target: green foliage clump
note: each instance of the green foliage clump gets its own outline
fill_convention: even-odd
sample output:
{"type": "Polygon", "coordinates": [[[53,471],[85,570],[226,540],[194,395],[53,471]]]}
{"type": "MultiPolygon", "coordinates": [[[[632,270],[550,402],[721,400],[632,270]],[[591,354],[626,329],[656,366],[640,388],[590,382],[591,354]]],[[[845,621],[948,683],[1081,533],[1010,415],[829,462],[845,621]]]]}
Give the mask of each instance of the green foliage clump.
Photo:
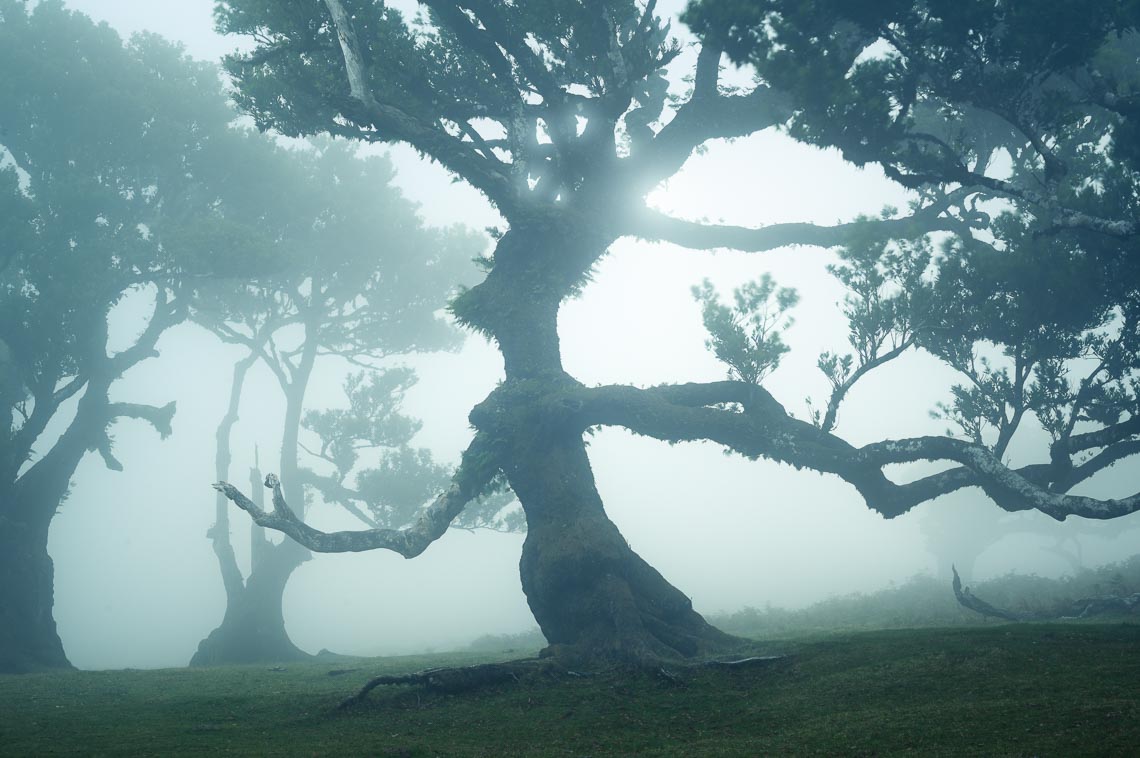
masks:
{"type": "Polygon", "coordinates": [[[709,336],[706,344],[720,360],[729,366],[729,378],[757,385],[778,367],[781,357],[790,350],[783,340],[781,332],[789,328],[795,320],[787,313],[798,303],[798,295],[794,289],[778,287],[770,274],[765,273],[760,279],[748,282],[734,290],[732,307],[722,304],[714,287],[706,278],[701,285],[692,287],[693,297],[701,304],[703,321],[709,336]]]}

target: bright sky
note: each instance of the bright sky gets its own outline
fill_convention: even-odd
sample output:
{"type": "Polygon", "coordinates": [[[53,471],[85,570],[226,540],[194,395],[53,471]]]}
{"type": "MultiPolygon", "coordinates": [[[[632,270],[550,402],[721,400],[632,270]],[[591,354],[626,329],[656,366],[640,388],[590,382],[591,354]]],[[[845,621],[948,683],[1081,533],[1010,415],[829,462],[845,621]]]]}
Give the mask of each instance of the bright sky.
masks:
{"type": "MultiPolygon", "coordinates": [[[[79,667],[180,665],[220,619],[225,598],[205,533],[213,519],[213,436],[235,354],[201,333],[185,328],[164,341],[165,354],[122,383],[126,394],[180,402],[174,438],[159,445],[148,431],[122,426],[116,448],[128,469],[123,475],[106,471],[94,457],[83,463],[71,498],[53,526],[51,550],[57,565],[57,620],[71,658],[79,667]]],[[[834,594],[880,587],[934,566],[911,515],[888,523],[869,512],[850,488],[831,478],[725,455],[713,445],[668,446],[611,429],[593,438],[590,451],[607,509],[632,545],[705,611],[764,605],[798,606],[834,594]]],[[[826,383],[814,365],[820,351],[845,347],[845,326],[836,315],[842,292],[824,271],[828,255],[806,248],[761,255],[695,252],[625,241],[615,246],[582,296],[566,305],[560,322],[567,368],[585,383],[625,382],[641,385],[723,378],[724,370],[704,347],[704,330],[688,289],[707,276],[724,291],[766,271],[802,294],[787,341],[794,351],[766,385],[792,412],[803,413],[807,394],[823,401],[826,383]]],[[[411,562],[383,552],[317,557],[294,574],[285,601],[290,634],[304,649],[370,653],[455,646],[481,633],[519,631],[533,625],[517,580],[519,536],[452,534],[411,562]]],[[[786,221],[837,222],[906,200],[875,171],[862,171],[771,133],[730,144],[715,144],[652,196],[657,207],[678,215],[752,225],[786,221]]],[[[409,402],[426,423],[420,443],[453,461],[469,437],[465,415],[500,379],[501,361],[493,349],[474,336],[463,353],[417,361],[423,380],[409,402]]],[[[949,372],[917,359],[888,370],[852,393],[838,430],[853,441],[942,431],[926,413],[945,393],[949,372]]],[[[213,33],[210,0],[68,0],[68,6],[107,22],[124,35],[146,29],[179,41],[196,57],[215,59],[240,44],[213,33]]],[[[403,149],[392,150],[400,184],[432,224],[464,223],[479,229],[500,222],[478,193],[403,149]]],[[[262,376],[236,430],[234,471],[245,471],[257,443],[265,460],[277,443],[280,407],[268,377],[262,376]]],[[[980,570],[1055,570],[1037,555],[992,555],[980,570]]],[[[313,387],[314,402],[338,395],[337,370],[330,370],[313,387]]],[[[315,513],[316,525],[352,528],[355,522],[335,514],[315,513]]],[[[237,548],[245,546],[243,515],[233,516],[237,548]]],[[[672,13],[683,4],[673,0],[659,5],[672,13]]]]}

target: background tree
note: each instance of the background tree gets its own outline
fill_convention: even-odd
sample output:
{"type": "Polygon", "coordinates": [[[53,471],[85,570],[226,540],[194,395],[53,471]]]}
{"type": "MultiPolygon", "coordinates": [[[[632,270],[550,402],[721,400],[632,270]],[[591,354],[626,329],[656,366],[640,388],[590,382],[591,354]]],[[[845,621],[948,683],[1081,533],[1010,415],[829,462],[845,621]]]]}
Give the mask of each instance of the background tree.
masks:
{"type": "MultiPolygon", "coordinates": [[[[952,580],[952,566],[956,568],[962,582],[972,584],[978,580],[977,563],[984,555],[1001,554],[1000,545],[1008,547],[1013,544],[1006,539],[1035,542],[1040,552],[1061,561],[1064,573],[1074,576],[1090,569],[1087,557],[1097,551],[1086,551],[1090,544],[1115,542],[1126,546],[1135,535],[1127,525],[1114,521],[1101,521],[1075,518],[1059,521],[1043,517],[1035,511],[1009,513],[984,500],[971,501],[961,503],[941,503],[923,509],[918,515],[919,528],[929,552],[935,557],[937,564],[937,578],[948,583],[952,580]]],[[[1026,571],[1025,567],[1017,567],[1017,571],[1026,571]]]]}
{"type": "MultiPolygon", "coordinates": [[[[454,471],[435,462],[429,450],[409,445],[421,423],[400,413],[402,397],[417,381],[416,373],[405,366],[360,372],[347,377],[344,387],[348,408],[308,412],[302,425],[319,439],[319,446],[309,452],[326,471],[302,470],[302,479],[327,503],[341,505],[370,528],[400,528],[415,521],[424,505],[446,486],[454,471]]],[[[504,532],[525,532],[525,519],[521,511],[512,507],[515,499],[504,481],[499,483],[476,501],[466,507],[450,526],[470,531],[482,529],[504,532]]]]}
{"type": "MultiPolygon", "coordinates": [[[[193,317],[227,342],[239,345],[248,352],[235,366],[229,406],[219,427],[216,465],[219,478],[228,477],[230,432],[239,415],[241,393],[247,371],[257,360],[270,369],[284,398],[279,468],[283,488],[301,516],[306,500],[305,485],[323,482],[300,468],[304,446],[301,440],[307,390],[318,362],[336,359],[366,368],[367,380],[355,379],[349,409],[310,414],[310,421],[333,436],[319,446],[320,455],[342,467],[341,490],[360,444],[398,447],[399,470],[382,484],[397,506],[391,517],[422,503],[422,480],[432,481],[441,471],[428,453],[407,447],[420,425],[399,412],[400,399],[416,378],[411,370],[379,366],[396,356],[458,347],[461,336],[441,318],[448,291],[465,278],[484,241],[460,229],[425,229],[411,204],[391,186],[392,166],[383,157],[357,158],[353,144],[323,140],[308,149],[285,150],[262,146],[263,158],[275,164],[256,200],[262,222],[274,231],[275,271],[250,282],[230,282],[200,294],[193,317]]],[[[281,602],[289,576],[310,554],[293,540],[272,544],[259,527],[252,531],[250,574],[243,579],[230,542],[227,501],[219,495],[216,522],[210,532],[226,589],[227,609],[221,625],[202,641],[191,662],[195,665],[288,660],[306,656],[288,639],[281,602]]],[[[249,202],[250,189],[238,186],[235,191],[249,202]]]]}
{"type": "MultiPolygon", "coordinates": [[[[1016,471],[1002,463],[1003,443],[938,435],[853,446],[834,433],[837,413],[822,414],[813,422],[795,418],[761,386],[738,378],[760,378],[781,353],[770,332],[758,333],[755,305],[772,315],[792,302],[773,286],[742,293],[735,315],[710,325],[713,344],[739,348],[732,381],[639,388],[628,386],[584,387],[562,368],[557,323],[560,304],[579,290],[612,242],[627,235],[693,247],[762,251],[789,244],[847,247],[837,271],[852,290],[854,356],[821,361],[835,388],[827,407],[838,407],[855,380],[914,343],[946,356],[982,338],[975,300],[996,301],[964,285],[994,279],[948,258],[939,277],[925,276],[924,261],[934,261],[930,243],[915,238],[934,230],[961,232],[961,250],[973,249],[971,226],[999,233],[1010,219],[992,220],[971,203],[973,188],[937,175],[921,185],[909,216],[862,219],[832,227],[782,223],[754,230],[681,221],[645,208],[645,194],[673,174],[704,143],[791,123],[794,135],[808,95],[772,76],[744,89],[721,86],[720,64],[729,35],[709,33],[697,52],[690,91],[670,99],[666,69],[682,52],[655,15],[655,3],[580,0],[510,3],[493,0],[423,0],[424,17],[408,21],[391,7],[364,0],[286,3],[232,0],[217,6],[221,30],[254,36],[259,48],[249,57],[229,60],[243,106],[261,125],[293,134],[328,132],[374,141],[403,141],[439,161],[486,195],[507,220],[484,280],[452,301],[452,311],[462,323],[493,338],[503,354],[507,379],[470,413],[477,433],[448,489],[410,529],[324,534],[298,520],[276,488],[273,512],[261,511],[230,484],[217,485],[261,524],[280,529],[315,551],[385,548],[414,556],[437,538],[465,504],[502,473],[520,499],[529,526],[520,567],[527,600],[554,653],[565,658],[659,659],[715,653],[738,644],[695,614],[688,598],[633,552],[605,513],[594,483],[582,436],[593,426],[613,425],[666,441],[709,439],[737,452],[836,475],[851,483],[874,510],[892,518],[922,502],[968,486],[979,486],[1001,507],[1108,518],[1136,510],[1140,495],[1112,501],[1065,494],[1072,469],[1052,463],[1016,471]],[[890,464],[943,460],[950,469],[900,485],[883,473],[890,464]],[[958,310],[923,306],[936,299],[958,310]]],[[[1104,350],[1120,355],[1109,392],[1123,391],[1133,366],[1131,302],[1117,288],[1110,298],[1124,328],[1111,329],[1105,308],[1066,323],[1066,332],[1030,308],[1017,316],[1023,336],[1037,323],[1052,342],[1103,325],[1104,350]]],[[[1138,424],[1125,396],[1119,414],[1095,431],[1065,434],[1061,450],[1073,453],[1131,440],[1138,424]]],[[[794,60],[817,58],[815,36],[780,40],[794,60]]],[[[1041,384],[1039,417],[1067,406],[1041,384]]],[[[1032,253],[1020,245],[1007,250],[1024,262],[1032,253]]],[[[1036,239],[1033,230],[1023,229],[1016,242],[1036,239]]],[[[763,23],[749,37],[768,37],[763,23]]]]}
{"type": "Polygon", "coordinates": [[[52,617],[53,567],[47,552],[48,527],[66,496],[75,468],[87,451],[98,451],[111,469],[123,468],[114,455],[110,426],[121,418],[145,420],[164,436],[170,434],[173,403],[160,408],[114,399],[114,383],[139,362],[155,356],[160,335],[185,317],[188,296],[199,278],[232,269],[223,244],[241,231],[208,226],[213,197],[202,183],[215,141],[224,140],[233,112],[224,105],[216,67],[187,61],[177,48],[145,35],[124,46],[114,32],[52,2],[27,5],[6,0],[0,3],[0,102],[0,141],[12,162],[0,172],[0,353],[5,421],[0,439],[0,672],[69,666],[52,617]],[[108,315],[117,305],[149,311],[144,327],[122,350],[109,347],[108,315]]]}

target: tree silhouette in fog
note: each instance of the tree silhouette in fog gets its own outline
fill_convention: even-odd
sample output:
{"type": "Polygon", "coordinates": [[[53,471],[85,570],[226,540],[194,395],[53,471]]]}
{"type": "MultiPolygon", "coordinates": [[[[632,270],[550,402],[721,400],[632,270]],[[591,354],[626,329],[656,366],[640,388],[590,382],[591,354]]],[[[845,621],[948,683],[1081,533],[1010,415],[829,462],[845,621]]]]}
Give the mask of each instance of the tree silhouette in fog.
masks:
{"type": "MultiPolygon", "coordinates": [[[[370,0],[226,0],[216,10],[221,31],[251,36],[257,49],[228,61],[241,105],[261,126],[292,135],[327,133],[374,142],[402,142],[431,157],[484,194],[507,220],[481,282],[455,297],[450,308],[460,323],[494,340],[503,355],[507,379],[469,414],[477,433],[450,485],[410,528],[324,534],[299,520],[278,488],[268,513],[229,485],[218,485],[258,521],[320,551],[384,548],[414,556],[440,535],[470,500],[504,477],[521,501],[529,526],[520,566],[523,590],[553,653],[563,658],[655,660],[716,653],[738,644],[697,615],[687,598],[633,551],[604,512],[582,438],[594,426],[617,426],[664,441],[712,440],[737,453],[840,476],[885,518],[961,488],[977,487],[1002,508],[1110,519],[1136,510],[1140,495],[1105,500],[1070,493],[1077,484],[1139,450],[1136,375],[1140,323],[1136,239],[1135,128],[1135,5],[1062,2],[1023,10],[995,0],[963,3],[701,2],[686,17],[702,41],[690,52],[673,39],[651,2],[584,0],[424,0],[415,19],[370,0]],[[798,419],[763,387],[784,352],[780,331],[797,298],[769,280],[743,288],[729,306],[710,288],[697,286],[711,346],[730,369],[726,381],[651,387],[584,386],[562,368],[557,322],[560,305],[581,290],[599,259],[623,236],[671,243],[698,250],[725,247],[758,253],[791,244],[837,250],[833,271],[848,289],[851,353],[824,354],[818,362],[833,390],[815,412],[798,419]],[[685,221],[648,208],[644,198],[710,140],[743,137],[771,127],[814,145],[835,147],[854,165],[874,163],[914,194],[911,208],[831,226],[776,224],[754,229],[685,221]],[[912,349],[932,354],[963,374],[937,411],[955,433],[851,444],[838,435],[840,412],[856,381],[912,349]],[[1015,468],[1004,463],[1011,438],[1031,418],[1053,437],[1041,462],[1015,468]],[[938,461],[943,469],[900,484],[884,473],[889,465],[938,461]],[[757,74],[750,86],[730,86],[720,79],[725,53],[757,74]]],[[[742,180],[777,181],[762,164],[739,167],[742,180]]]]}

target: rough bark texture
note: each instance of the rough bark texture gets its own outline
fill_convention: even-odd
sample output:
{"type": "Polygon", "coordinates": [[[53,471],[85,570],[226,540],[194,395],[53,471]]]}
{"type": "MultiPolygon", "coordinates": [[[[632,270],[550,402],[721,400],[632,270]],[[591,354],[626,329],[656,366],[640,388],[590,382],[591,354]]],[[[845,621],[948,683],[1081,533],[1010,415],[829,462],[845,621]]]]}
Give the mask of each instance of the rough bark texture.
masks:
{"type": "Polygon", "coordinates": [[[693,608],[689,598],[666,581],[660,573],[634,552],[604,511],[580,435],[568,435],[513,461],[509,475],[514,490],[526,508],[528,528],[520,565],[523,590],[537,622],[551,645],[548,651],[568,663],[599,658],[635,662],[713,655],[737,650],[744,643],[710,626],[693,608]]]}
{"type": "Polygon", "coordinates": [[[497,459],[526,513],[528,530],[520,563],[522,587],[537,622],[551,645],[547,652],[574,666],[586,660],[634,661],[671,660],[727,652],[739,647],[740,641],[710,626],[692,607],[690,600],[632,550],[605,512],[594,480],[576,407],[558,401],[565,390],[581,386],[562,370],[556,315],[563,299],[610,243],[602,229],[587,233],[588,225],[565,230],[552,223],[532,230],[513,230],[501,239],[496,251],[496,269],[457,306],[458,316],[494,335],[504,356],[507,380],[470,414],[474,427],[499,443],[497,459]]]}

